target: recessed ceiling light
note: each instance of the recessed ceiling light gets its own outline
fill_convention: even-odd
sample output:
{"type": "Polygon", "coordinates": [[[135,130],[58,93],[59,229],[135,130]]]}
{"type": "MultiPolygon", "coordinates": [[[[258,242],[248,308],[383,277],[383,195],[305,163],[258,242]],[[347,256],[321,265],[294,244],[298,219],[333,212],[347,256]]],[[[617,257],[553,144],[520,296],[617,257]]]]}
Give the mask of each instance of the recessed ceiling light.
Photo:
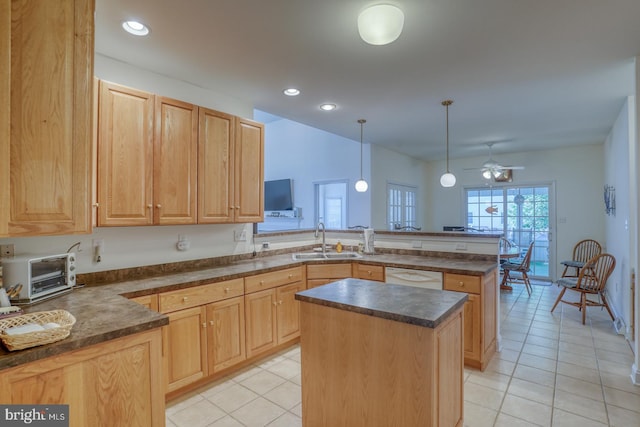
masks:
{"type": "Polygon", "coordinates": [[[320,105],[320,109],[324,111],[331,111],[337,108],[338,107],[334,104],[327,103],[320,105]]]}
{"type": "Polygon", "coordinates": [[[295,88],[288,88],[284,90],[283,93],[288,96],[296,96],[300,94],[300,90],[299,90],[295,88]]]}
{"type": "Polygon", "coordinates": [[[122,24],[123,29],[129,33],[135,35],[140,36],[144,36],[148,35],[150,31],[148,27],[140,22],[131,20],[132,21],[124,21],[122,24]]]}

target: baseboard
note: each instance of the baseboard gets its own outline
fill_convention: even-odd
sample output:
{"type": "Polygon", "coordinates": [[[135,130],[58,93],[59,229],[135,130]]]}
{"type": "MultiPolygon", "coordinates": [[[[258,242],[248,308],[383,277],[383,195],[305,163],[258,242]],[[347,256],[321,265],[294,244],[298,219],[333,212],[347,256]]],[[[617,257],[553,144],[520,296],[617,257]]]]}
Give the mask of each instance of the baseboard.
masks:
{"type": "Polygon", "coordinates": [[[640,386],[640,370],[639,370],[637,365],[633,363],[632,367],[631,380],[634,385],[640,386]]]}

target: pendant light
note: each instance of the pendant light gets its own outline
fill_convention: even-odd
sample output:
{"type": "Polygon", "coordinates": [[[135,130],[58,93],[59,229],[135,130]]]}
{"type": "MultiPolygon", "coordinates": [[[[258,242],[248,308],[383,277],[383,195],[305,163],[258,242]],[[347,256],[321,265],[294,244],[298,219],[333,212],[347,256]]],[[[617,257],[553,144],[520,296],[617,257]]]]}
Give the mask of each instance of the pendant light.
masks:
{"type": "Polygon", "coordinates": [[[360,125],[361,130],[360,139],[360,178],[355,184],[355,188],[357,192],[366,192],[368,188],[368,185],[366,181],[363,176],[363,126],[366,121],[365,119],[359,119],[358,122],[360,125]]]}
{"type": "Polygon", "coordinates": [[[442,187],[453,187],[456,182],[456,178],[454,174],[449,171],[449,136],[448,113],[448,107],[454,102],[451,100],[445,100],[441,102],[446,109],[446,172],[441,176],[440,181],[442,187]]]}

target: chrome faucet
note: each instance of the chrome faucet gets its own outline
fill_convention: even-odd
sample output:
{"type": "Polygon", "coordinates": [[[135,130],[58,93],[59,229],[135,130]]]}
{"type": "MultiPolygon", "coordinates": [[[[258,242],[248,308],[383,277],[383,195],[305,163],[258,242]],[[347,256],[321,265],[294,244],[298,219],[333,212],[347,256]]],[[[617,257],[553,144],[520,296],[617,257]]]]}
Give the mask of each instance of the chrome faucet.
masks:
{"type": "Polygon", "coordinates": [[[323,222],[318,222],[315,232],[314,237],[317,238],[319,234],[319,230],[321,226],[322,228],[322,253],[325,254],[326,252],[326,239],[325,226],[323,222]]]}

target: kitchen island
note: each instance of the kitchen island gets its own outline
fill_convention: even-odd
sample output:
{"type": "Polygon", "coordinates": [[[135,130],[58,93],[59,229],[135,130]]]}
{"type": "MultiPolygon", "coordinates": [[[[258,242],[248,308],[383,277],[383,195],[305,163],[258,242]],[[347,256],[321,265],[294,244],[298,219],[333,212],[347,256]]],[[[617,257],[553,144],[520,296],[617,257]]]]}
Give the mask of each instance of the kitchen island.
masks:
{"type": "Polygon", "coordinates": [[[301,302],[302,415],[304,427],[325,426],[368,426],[438,427],[463,426],[463,307],[468,295],[461,293],[409,287],[355,279],[345,279],[298,293],[295,298],[301,302]]]}

